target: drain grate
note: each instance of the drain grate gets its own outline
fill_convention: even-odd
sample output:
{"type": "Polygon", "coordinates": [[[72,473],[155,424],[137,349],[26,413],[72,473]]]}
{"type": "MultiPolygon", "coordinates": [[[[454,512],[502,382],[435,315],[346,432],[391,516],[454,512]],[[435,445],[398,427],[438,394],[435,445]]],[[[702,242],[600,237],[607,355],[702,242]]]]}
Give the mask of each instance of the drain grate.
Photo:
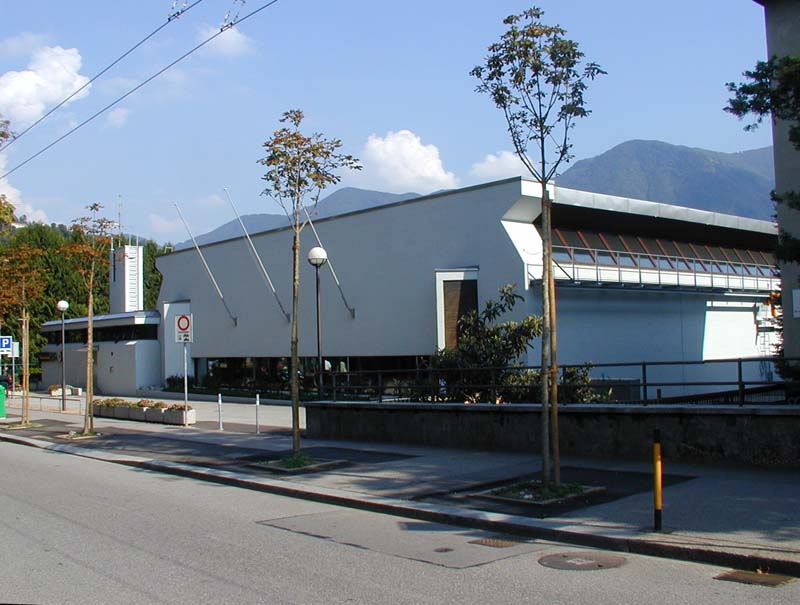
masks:
{"type": "Polygon", "coordinates": [[[441,547],[434,549],[434,552],[440,553],[444,553],[453,552],[453,549],[448,547],[441,547]]]}
{"type": "Polygon", "coordinates": [[[733,570],[716,576],[715,579],[753,585],[772,587],[776,587],[789,582],[793,580],[793,577],[768,573],[737,570],[733,570]]]}
{"type": "Polygon", "coordinates": [[[496,537],[488,537],[486,538],[482,538],[470,541],[469,543],[495,548],[510,548],[519,545],[522,541],[496,537]]]}
{"type": "Polygon", "coordinates": [[[570,570],[587,571],[613,568],[622,566],[626,561],[624,557],[614,554],[601,552],[581,551],[579,552],[570,552],[553,554],[544,556],[539,559],[539,563],[543,566],[555,569],[564,570],[570,570]]]}

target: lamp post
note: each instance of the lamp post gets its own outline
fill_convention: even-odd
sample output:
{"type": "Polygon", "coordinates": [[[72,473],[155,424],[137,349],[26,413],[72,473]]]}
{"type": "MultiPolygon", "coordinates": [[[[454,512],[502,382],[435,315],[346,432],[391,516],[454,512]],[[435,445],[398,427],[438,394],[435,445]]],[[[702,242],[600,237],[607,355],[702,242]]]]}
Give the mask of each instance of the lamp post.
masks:
{"type": "Polygon", "coordinates": [[[319,271],[321,267],[327,263],[328,258],[325,249],[321,247],[313,247],[308,254],[308,262],[315,268],[316,276],[316,322],[317,344],[318,378],[318,395],[320,399],[322,398],[323,386],[323,371],[321,351],[321,334],[320,311],[320,278],[319,271]]]}
{"type": "Polygon", "coordinates": [[[61,384],[61,407],[62,411],[66,411],[66,398],[65,361],[65,313],[69,307],[69,303],[64,300],[59,300],[56,306],[57,310],[61,312],[61,373],[62,377],[61,384]]]}

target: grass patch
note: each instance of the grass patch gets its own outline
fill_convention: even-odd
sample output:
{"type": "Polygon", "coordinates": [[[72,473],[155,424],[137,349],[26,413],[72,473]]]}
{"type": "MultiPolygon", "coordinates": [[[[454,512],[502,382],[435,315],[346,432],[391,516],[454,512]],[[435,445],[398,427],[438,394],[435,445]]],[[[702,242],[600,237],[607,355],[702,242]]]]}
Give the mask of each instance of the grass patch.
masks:
{"type": "Polygon", "coordinates": [[[534,502],[541,502],[558,500],[582,494],[588,489],[586,487],[575,483],[563,483],[559,485],[551,484],[545,487],[539,480],[526,480],[501,488],[492,491],[492,495],[507,498],[517,499],[534,502]]]}
{"type": "Polygon", "coordinates": [[[8,424],[2,425],[3,429],[14,431],[15,430],[22,430],[29,429],[40,428],[44,425],[34,422],[30,422],[24,423],[20,422],[18,423],[8,424]]]}
{"type": "Polygon", "coordinates": [[[316,459],[303,453],[297,453],[285,458],[280,459],[272,463],[284,469],[296,469],[314,465],[320,462],[316,459]]]}

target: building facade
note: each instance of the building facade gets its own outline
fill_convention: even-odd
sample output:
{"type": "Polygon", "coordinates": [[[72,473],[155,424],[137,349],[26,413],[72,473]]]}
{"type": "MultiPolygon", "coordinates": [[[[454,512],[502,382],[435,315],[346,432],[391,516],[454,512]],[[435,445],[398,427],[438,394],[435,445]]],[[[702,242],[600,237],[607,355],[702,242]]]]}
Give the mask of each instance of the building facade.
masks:
{"type": "MultiPolygon", "coordinates": [[[[800,57],[800,3],[795,0],[754,0],[765,8],[766,35],[769,56],[789,56],[800,57]]],[[[784,356],[794,358],[800,358],[800,266],[793,262],[779,262],[782,280],[785,285],[783,299],[784,356]]],[[[800,191],[800,153],[790,142],[788,137],[790,124],[781,120],[772,120],[776,192],[800,191]]],[[[777,204],[777,216],[779,228],[800,239],[800,211],[790,208],[785,204],[777,204]]]]}
{"type": "MultiPolygon", "coordinates": [[[[559,359],[562,364],[683,361],[700,362],[771,355],[776,338],[768,296],[780,286],[773,270],[776,229],[772,223],[668,205],[554,187],[554,254],[558,312],[559,359]]],[[[496,298],[502,285],[514,283],[524,300],[508,318],[540,313],[541,243],[538,224],[542,194],[535,181],[513,178],[323,219],[314,223],[320,241],[309,228],[303,231],[301,259],[313,245],[326,247],[341,288],[337,287],[330,266],[321,268],[322,355],[337,369],[408,369],[452,341],[458,314],[496,298]]],[[[260,275],[244,237],[201,246],[225,301],[220,298],[193,248],[158,257],[157,265],[164,278],[159,299],[163,378],[182,375],[182,345],[173,342],[171,315],[187,312],[193,315],[194,339],[190,349],[195,373],[201,381],[227,380],[254,387],[284,371],[289,349],[290,323],[260,275]]],[[[252,235],[252,240],[286,308],[290,308],[292,230],[285,228],[252,235]]],[[[300,355],[312,363],[316,355],[314,268],[302,261],[300,295],[300,355]]],[[[707,363],[661,367],[659,378],[664,381],[707,382],[731,368],[707,363]]],[[[638,366],[598,369],[603,377],[635,380],[641,375],[638,366]]],[[[756,363],[746,368],[751,380],[771,378],[772,365],[756,363]]],[[[540,355],[534,346],[524,361],[536,366],[540,355]]]]}

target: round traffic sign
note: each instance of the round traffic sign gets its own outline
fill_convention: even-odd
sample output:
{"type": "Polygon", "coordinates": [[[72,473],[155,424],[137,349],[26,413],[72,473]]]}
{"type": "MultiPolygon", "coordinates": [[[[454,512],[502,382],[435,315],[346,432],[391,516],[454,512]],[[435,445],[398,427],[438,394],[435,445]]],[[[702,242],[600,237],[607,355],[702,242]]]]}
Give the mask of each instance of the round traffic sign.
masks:
{"type": "Polygon", "coordinates": [[[187,315],[180,315],[177,319],[177,324],[178,330],[183,331],[188,331],[190,327],[190,317],[187,315]]]}

